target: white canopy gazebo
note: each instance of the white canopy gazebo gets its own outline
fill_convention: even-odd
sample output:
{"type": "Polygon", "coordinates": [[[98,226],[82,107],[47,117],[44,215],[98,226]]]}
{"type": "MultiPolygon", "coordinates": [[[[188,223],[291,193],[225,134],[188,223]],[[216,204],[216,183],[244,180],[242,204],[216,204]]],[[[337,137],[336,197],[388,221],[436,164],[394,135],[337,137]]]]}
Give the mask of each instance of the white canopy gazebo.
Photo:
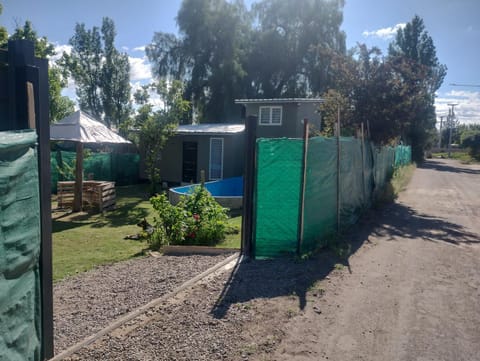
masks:
{"type": "Polygon", "coordinates": [[[66,117],[57,123],[50,125],[50,140],[57,141],[72,141],[76,143],[76,161],[75,184],[73,211],[77,212],[82,210],[82,194],[83,172],[83,144],[112,144],[131,143],[89,115],[79,110],[66,117]]]}

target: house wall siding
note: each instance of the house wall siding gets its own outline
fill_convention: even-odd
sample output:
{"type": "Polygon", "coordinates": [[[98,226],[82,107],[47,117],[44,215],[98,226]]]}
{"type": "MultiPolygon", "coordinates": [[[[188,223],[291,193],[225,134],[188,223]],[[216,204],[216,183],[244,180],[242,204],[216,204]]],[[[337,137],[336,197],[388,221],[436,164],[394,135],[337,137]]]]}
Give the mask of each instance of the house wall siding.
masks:
{"type": "Polygon", "coordinates": [[[242,175],[243,171],[244,137],[244,133],[232,134],[209,135],[205,134],[187,135],[176,135],[170,138],[162,151],[162,155],[159,164],[162,181],[174,184],[182,183],[183,142],[197,142],[197,182],[200,182],[200,174],[201,170],[205,171],[206,181],[210,181],[209,176],[210,138],[224,138],[224,144],[223,173],[223,178],[233,177],[242,175]]]}
{"type": "Polygon", "coordinates": [[[256,103],[252,104],[246,104],[246,116],[254,115],[258,117],[259,115],[259,110],[261,106],[282,106],[282,125],[265,125],[257,124],[257,137],[262,138],[275,138],[284,137],[293,138],[301,136],[301,132],[299,133],[297,110],[298,106],[297,103],[288,103],[284,104],[272,103],[256,103]]]}

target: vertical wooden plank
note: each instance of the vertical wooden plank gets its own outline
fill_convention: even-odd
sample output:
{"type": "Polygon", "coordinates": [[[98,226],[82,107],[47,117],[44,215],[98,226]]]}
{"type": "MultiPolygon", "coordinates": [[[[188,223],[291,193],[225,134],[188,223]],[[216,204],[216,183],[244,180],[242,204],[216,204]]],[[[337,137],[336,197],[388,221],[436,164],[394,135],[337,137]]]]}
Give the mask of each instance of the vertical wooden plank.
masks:
{"type": "Polygon", "coordinates": [[[82,211],[83,195],[83,145],[81,142],[77,142],[76,147],[76,161],[75,180],[74,193],[73,212],[78,212],[82,211]]]}
{"type": "Polygon", "coordinates": [[[365,180],[365,149],[364,124],[362,121],[361,126],[361,146],[362,166],[362,187],[363,201],[366,206],[367,200],[366,202],[367,196],[365,190],[366,183],[365,180]]]}
{"type": "Polygon", "coordinates": [[[245,158],[244,166],[243,185],[243,199],[242,236],[241,251],[243,255],[253,258],[255,257],[254,250],[255,248],[253,236],[254,224],[254,189],[256,162],[256,127],[258,119],[256,116],[248,116],[245,125],[245,150],[244,154],[245,158]]]}
{"type": "Polygon", "coordinates": [[[26,82],[27,104],[27,109],[28,125],[29,129],[34,129],[36,128],[35,113],[35,104],[33,83],[29,81],[26,82]]]}
{"type": "Polygon", "coordinates": [[[36,58],[34,64],[36,69],[31,69],[36,76],[32,79],[34,91],[34,102],[36,129],[38,137],[39,171],[40,177],[41,227],[41,250],[40,259],[42,302],[42,358],[46,360],[54,357],[53,312],[52,259],[52,231],[51,208],[51,185],[50,152],[50,130],[49,107],[48,59],[40,59],[36,58]]]}
{"type": "Polygon", "coordinates": [[[304,119],[303,140],[302,168],[302,176],[300,184],[300,193],[299,218],[298,222],[297,245],[297,255],[299,256],[301,253],[301,249],[303,241],[304,235],[304,217],[305,195],[305,189],[306,185],[308,153],[309,137],[309,124],[307,119],[304,119]]]}
{"type": "Polygon", "coordinates": [[[341,192],[340,187],[341,155],[341,148],[340,135],[341,131],[340,118],[340,105],[337,105],[337,124],[336,128],[337,148],[337,195],[336,199],[337,207],[337,233],[340,233],[341,223],[341,192]]]}

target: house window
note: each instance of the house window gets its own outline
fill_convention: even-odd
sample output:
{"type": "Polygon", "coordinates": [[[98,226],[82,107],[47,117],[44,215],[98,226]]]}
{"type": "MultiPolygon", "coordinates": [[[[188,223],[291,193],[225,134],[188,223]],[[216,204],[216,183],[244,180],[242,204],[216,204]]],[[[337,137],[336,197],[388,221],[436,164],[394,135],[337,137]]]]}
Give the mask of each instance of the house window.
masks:
{"type": "Polygon", "coordinates": [[[223,156],[224,138],[210,138],[210,151],[209,174],[209,180],[223,179],[223,156]]]}
{"type": "Polygon", "coordinates": [[[282,123],[282,107],[280,106],[261,106],[260,109],[259,113],[260,115],[259,120],[259,124],[262,125],[281,125],[282,123]]]}

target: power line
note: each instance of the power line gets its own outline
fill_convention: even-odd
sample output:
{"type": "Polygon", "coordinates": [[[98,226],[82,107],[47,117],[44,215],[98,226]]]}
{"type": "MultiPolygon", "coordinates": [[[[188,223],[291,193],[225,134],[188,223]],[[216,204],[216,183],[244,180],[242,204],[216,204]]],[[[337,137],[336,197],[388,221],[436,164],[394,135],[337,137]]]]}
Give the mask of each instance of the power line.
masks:
{"type": "Polygon", "coordinates": [[[463,84],[453,83],[448,84],[451,86],[471,87],[480,87],[480,85],[474,84],[463,84]]]}

